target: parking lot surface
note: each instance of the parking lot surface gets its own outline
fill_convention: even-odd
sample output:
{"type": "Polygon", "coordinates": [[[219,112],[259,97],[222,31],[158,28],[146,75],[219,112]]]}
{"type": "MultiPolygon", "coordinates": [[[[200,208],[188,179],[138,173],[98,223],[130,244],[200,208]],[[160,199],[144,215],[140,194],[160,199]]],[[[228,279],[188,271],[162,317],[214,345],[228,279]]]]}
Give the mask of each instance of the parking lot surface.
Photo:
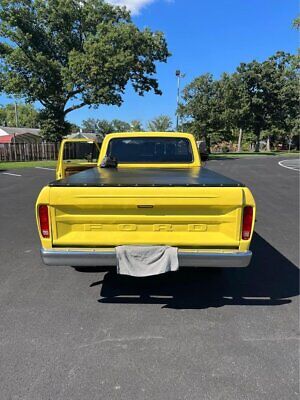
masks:
{"type": "Polygon", "coordinates": [[[42,265],[39,255],[39,242],[35,226],[34,203],[41,187],[54,178],[54,170],[26,169],[15,171],[0,171],[0,318],[0,399],[25,400],[63,399],[82,400],[136,400],[153,399],[172,400],[297,399],[299,383],[298,350],[299,238],[299,171],[280,167],[277,157],[247,159],[222,159],[207,162],[207,167],[244,182],[253,191],[258,207],[256,231],[252,247],[254,256],[250,267],[240,270],[228,269],[218,273],[201,269],[189,268],[161,276],[145,278],[119,277],[113,268],[77,270],[70,267],[47,267],[42,265]]]}

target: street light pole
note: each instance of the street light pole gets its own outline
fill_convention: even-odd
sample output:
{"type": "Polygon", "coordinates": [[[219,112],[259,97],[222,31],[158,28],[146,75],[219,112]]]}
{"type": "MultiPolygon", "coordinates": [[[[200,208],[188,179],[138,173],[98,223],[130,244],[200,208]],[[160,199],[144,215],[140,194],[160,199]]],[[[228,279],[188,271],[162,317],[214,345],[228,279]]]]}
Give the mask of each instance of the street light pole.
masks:
{"type": "Polygon", "coordinates": [[[16,126],[17,128],[19,124],[18,113],[17,102],[15,100],[15,120],[16,126]]]}
{"type": "Polygon", "coordinates": [[[181,71],[180,70],[176,70],[177,84],[177,100],[176,123],[176,129],[178,132],[179,128],[179,117],[178,110],[180,98],[180,88],[181,78],[184,78],[185,74],[181,73],[181,71]]]}

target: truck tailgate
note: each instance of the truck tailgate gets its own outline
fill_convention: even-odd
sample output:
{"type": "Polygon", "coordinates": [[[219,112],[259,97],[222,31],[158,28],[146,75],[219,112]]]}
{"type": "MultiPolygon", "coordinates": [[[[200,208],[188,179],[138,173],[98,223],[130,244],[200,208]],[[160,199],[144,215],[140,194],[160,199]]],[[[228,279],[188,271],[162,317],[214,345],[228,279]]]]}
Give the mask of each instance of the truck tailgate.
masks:
{"type": "Polygon", "coordinates": [[[244,202],[244,189],[240,187],[165,187],[89,187],[50,185],[50,210],[53,247],[107,247],[121,245],[169,245],[181,247],[214,248],[235,248],[239,247],[241,224],[241,215],[244,202]]]}

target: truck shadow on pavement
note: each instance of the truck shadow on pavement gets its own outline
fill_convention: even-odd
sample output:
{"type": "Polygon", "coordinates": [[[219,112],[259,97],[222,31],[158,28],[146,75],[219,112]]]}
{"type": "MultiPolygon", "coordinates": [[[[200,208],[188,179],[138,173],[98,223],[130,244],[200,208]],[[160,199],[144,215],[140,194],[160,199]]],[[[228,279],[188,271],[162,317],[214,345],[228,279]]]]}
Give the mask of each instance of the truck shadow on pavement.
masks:
{"type": "Polygon", "coordinates": [[[161,304],[163,308],[182,309],[203,309],[213,307],[221,307],[225,305],[270,306],[280,305],[292,302],[290,298],[299,295],[299,269],[260,236],[259,234],[255,233],[252,243],[253,258],[250,267],[243,269],[230,268],[222,270],[215,270],[199,268],[183,268],[177,272],[143,278],[137,278],[117,275],[116,270],[109,270],[102,281],[94,282],[91,286],[101,285],[99,303],[161,304]]]}

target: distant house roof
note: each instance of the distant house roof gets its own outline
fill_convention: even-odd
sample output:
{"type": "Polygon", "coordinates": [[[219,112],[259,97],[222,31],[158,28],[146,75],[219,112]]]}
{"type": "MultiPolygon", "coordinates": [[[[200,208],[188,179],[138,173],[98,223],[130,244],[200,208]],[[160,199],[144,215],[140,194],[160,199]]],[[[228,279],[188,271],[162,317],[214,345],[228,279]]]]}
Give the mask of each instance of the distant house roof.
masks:
{"type": "Polygon", "coordinates": [[[41,143],[42,141],[42,137],[31,133],[27,133],[23,134],[11,135],[6,135],[0,136],[0,144],[9,143],[41,143]]]}
{"type": "Polygon", "coordinates": [[[42,141],[42,137],[40,135],[40,129],[26,128],[4,127],[0,127],[0,142],[1,144],[8,143],[38,143],[42,141]]]}
{"type": "Polygon", "coordinates": [[[0,136],[13,135],[28,134],[28,133],[33,135],[40,136],[40,129],[30,128],[26,128],[8,127],[0,126],[0,136]]]}
{"type": "Polygon", "coordinates": [[[0,142],[1,144],[6,143],[11,143],[13,141],[14,135],[2,135],[4,136],[0,136],[0,142]]]}

